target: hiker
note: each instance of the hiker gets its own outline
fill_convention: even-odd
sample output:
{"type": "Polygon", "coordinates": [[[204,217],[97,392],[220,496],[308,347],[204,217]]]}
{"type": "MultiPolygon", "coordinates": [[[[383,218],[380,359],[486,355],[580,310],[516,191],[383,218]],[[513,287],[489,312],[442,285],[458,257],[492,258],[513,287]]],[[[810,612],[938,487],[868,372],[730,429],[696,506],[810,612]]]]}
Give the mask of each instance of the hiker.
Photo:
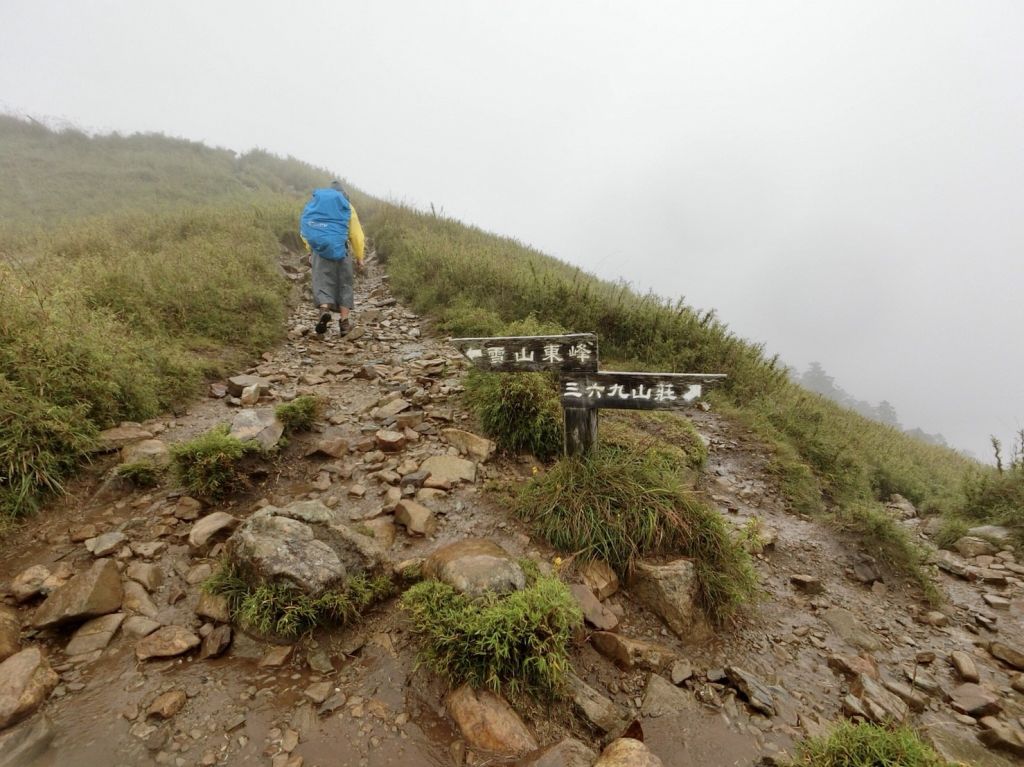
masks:
{"type": "Polygon", "coordinates": [[[314,329],[319,336],[325,333],[332,318],[332,313],[337,313],[339,331],[344,335],[351,330],[349,315],[354,306],[353,287],[353,260],[361,269],[364,256],[364,235],[355,210],[349,201],[346,192],[338,181],[332,181],[330,187],[315,189],[300,218],[300,234],[311,253],[313,301],[322,313],[314,329]]]}

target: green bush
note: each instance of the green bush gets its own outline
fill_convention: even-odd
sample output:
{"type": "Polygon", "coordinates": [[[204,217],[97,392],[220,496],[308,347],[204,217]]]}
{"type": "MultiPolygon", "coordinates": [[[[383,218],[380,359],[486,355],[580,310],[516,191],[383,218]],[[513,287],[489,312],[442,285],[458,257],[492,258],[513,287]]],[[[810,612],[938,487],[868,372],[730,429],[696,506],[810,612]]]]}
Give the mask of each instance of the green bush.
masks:
{"type": "Polygon", "coordinates": [[[311,429],[322,409],[322,402],[318,397],[311,395],[301,395],[290,402],[279,405],[275,410],[276,417],[281,421],[288,432],[299,431],[307,431],[311,429]]]}
{"type": "Polygon", "coordinates": [[[139,461],[131,463],[122,464],[117,467],[116,472],[117,476],[124,479],[136,487],[143,488],[153,487],[158,484],[162,471],[149,461],[139,461]]]}
{"type": "Polygon", "coordinates": [[[890,729],[871,724],[856,724],[841,722],[828,735],[803,741],[798,745],[796,758],[787,763],[785,767],[954,767],[943,759],[912,730],[905,727],[890,729]]]}
{"type": "Polygon", "coordinates": [[[401,604],[410,616],[413,630],[422,640],[421,661],[453,686],[465,683],[513,695],[523,693],[546,697],[557,695],[570,668],[568,648],[575,630],[582,625],[582,615],[576,602],[564,584],[556,578],[533,576],[526,589],[501,596],[491,595],[472,600],[445,583],[429,580],[415,585],[402,596],[401,604]]]}
{"type": "Polygon", "coordinates": [[[170,446],[170,451],[174,466],[180,480],[193,494],[210,498],[220,498],[244,487],[246,483],[246,474],[243,468],[243,459],[252,454],[261,452],[259,446],[252,442],[243,442],[229,435],[229,426],[222,424],[192,440],[170,446]]]}
{"type": "Polygon", "coordinates": [[[549,460],[561,452],[563,441],[562,412],[555,378],[545,373],[496,374],[472,370],[465,380],[466,402],[479,420],[484,431],[502,449],[514,453],[529,452],[539,460],[549,460]]]}
{"type": "Polygon", "coordinates": [[[642,556],[663,552],[692,557],[697,571],[700,602],[708,616],[719,622],[728,618],[756,594],[757,581],[748,553],[731,537],[724,519],[681,483],[677,461],[655,449],[639,449],[602,444],[587,458],[564,458],[525,485],[517,498],[518,513],[533,524],[534,530],[559,550],[586,559],[603,559],[624,576],[642,556]]]}
{"type": "Polygon", "coordinates": [[[348,577],[342,587],[316,597],[310,596],[287,584],[260,584],[252,587],[242,575],[225,562],[202,586],[206,593],[226,597],[232,619],[241,626],[262,636],[292,639],[319,626],[346,625],[354,621],[371,607],[390,596],[393,590],[392,582],[384,576],[370,576],[359,573],[348,577]]]}

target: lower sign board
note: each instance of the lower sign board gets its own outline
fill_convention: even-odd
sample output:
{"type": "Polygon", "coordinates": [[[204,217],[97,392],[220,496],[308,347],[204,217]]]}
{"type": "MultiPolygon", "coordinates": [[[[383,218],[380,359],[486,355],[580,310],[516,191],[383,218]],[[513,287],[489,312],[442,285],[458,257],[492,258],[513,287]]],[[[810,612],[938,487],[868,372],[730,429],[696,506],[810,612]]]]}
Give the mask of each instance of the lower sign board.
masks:
{"type": "Polygon", "coordinates": [[[630,372],[596,372],[577,374],[566,374],[561,377],[561,402],[563,407],[585,409],[604,408],[649,410],[660,409],[680,409],[690,406],[702,395],[703,387],[720,382],[726,378],[726,374],[673,374],[630,372]]]}
{"type": "Polygon", "coordinates": [[[596,334],[580,333],[557,336],[532,336],[469,338],[452,338],[451,343],[478,368],[492,372],[527,372],[556,371],[565,373],[578,372],[596,372],[598,365],[598,342],[596,334]]]}

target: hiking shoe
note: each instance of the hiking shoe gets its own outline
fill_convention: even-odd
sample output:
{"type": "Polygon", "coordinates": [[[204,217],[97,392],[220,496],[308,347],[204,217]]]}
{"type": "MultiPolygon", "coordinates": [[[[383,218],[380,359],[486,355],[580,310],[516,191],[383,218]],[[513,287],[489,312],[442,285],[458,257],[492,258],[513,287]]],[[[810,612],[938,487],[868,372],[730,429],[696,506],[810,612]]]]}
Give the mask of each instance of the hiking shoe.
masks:
{"type": "Polygon", "coordinates": [[[323,313],[315,327],[315,332],[319,335],[326,333],[331,317],[330,313],[323,313]]]}
{"type": "Polygon", "coordinates": [[[343,319],[339,319],[338,326],[339,324],[339,330],[342,335],[349,333],[351,329],[351,324],[348,318],[343,319]]]}

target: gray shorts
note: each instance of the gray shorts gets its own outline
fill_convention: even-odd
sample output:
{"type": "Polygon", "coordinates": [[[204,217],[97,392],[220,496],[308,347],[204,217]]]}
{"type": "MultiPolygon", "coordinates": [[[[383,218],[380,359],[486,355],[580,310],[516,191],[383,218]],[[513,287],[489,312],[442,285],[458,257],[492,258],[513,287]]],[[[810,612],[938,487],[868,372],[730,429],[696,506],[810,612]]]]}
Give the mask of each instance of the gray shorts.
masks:
{"type": "Polygon", "coordinates": [[[336,311],[343,307],[350,309],[354,309],[353,282],[353,258],[349,256],[338,261],[323,258],[313,252],[312,257],[312,284],[314,305],[318,307],[326,304],[331,310],[336,311]]]}

